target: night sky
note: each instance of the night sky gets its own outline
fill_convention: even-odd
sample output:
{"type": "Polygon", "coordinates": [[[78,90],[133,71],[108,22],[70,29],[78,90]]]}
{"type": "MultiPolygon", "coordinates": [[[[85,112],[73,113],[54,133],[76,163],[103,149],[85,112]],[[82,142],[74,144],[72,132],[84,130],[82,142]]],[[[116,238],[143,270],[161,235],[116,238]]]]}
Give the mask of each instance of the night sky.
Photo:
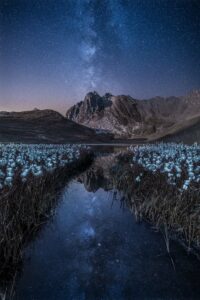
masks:
{"type": "Polygon", "coordinates": [[[87,92],[95,90],[101,94],[108,92],[115,94],[128,94],[136,98],[147,98],[158,95],[166,96],[173,95],[182,95],[193,89],[200,88],[200,0],[194,0],[0,0],[0,110],[21,110],[37,108],[51,108],[64,112],[71,105],[83,99],[87,92]]]}

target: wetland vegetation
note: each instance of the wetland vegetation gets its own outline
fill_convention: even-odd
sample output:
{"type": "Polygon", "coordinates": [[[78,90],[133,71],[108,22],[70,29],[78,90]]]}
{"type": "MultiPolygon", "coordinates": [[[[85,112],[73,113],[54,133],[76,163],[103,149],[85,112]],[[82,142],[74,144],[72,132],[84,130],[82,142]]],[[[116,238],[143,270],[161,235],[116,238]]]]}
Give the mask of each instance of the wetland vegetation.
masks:
{"type": "MultiPolygon", "coordinates": [[[[102,200],[108,193],[115,203],[114,199],[118,199],[119,207],[127,207],[133,214],[133,222],[145,220],[164,235],[165,250],[169,255],[171,263],[175,269],[177,258],[174,254],[174,244],[169,239],[178,239],[189,251],[199,255],[199,203],[200,149],[198,144],[188,146],[181,144],[161,144],[156,144],[114,148],[115,147],[96,147],[57,145],[1,145],[1,205],[0,214],[1,236],[0,250],[2,287],[7,298],[15,295],[14,291],[18,289],[21,276],[23,281],[23,269],[27,267],[26,258],[27,249],[39,239],[51,222],[48,221],[50,216],[53,223],[55,218],[54,213],[62,207],[62,198],[63,189],[68,192],[67,182],[76,177],[76,187],[82,186],[90,193],[87,195],[98,195],[98,191],[103,189],[105,193],[100,199],[96,198],[95,203],[101,209],[101,200],[105,204],[106,199],[102,200]],[[7,285],[7,294],[5,291],[7,285]]],[[[104,242],[96,240],[91,229],[86,228],[86,239],[96,247],[104,242]]],[[[133,239],[129,230],[126,241],[128,247],[132,245],[127,241],[133,239]]],[[[106,214],[104,208],[104,221],[109,219],[110,209],[106,214]]],[[[78,200],[80,206],[84,193],[83,189],[78,200]]],[[[23,299],[23,287],[20,287],[20,299],[23,299]]],[[[69,211],[66,215],[66,226],[68,226],[69,211]]],[[[184,255],[184,261],[193,259],[184,255]]],[[[111,238],[108,248],[110,248],[114,237],[111,238]]],[[[81,249],[81,253],[87,253],[85,248],[81,249]]],[[[89,205],[93,211],[93,201],[89,205]]],[[[71,191],[66,199],[70,199],[71,191]]],[[[70,248],[70,240],[66,246],[70,248]]],[[[80,215],[85,213],[79,210],[80,215]]],[[[101,223],[97,226],[106,226],[101,223]]],[[[125,218],[123,214],[118,217],[125,218]]],[[[70,186],[74,183],[69,183],[69,192],[70,186]]]]}

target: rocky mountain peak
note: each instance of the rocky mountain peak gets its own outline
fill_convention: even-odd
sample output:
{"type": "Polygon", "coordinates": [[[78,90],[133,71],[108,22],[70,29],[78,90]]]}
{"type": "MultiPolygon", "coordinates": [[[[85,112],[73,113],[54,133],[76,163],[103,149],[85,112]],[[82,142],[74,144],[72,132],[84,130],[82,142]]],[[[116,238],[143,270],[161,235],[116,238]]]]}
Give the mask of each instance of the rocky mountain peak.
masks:
{"type": "Polygon", "coordinates": [[[96,92],[90,92],[85,96],[84,100],[73,106],[68,110],[66,114],[67,118],[90,127],[107,130],[113,132],[113,130],[119,132],[123,129],[124,131],[124,126],[131,124],[130,126],[135,127],[136,123],[141,121],[141,116],[138,110],[136,101],[129,96],[122,95],[120,96],[115,96],[110,93],[106,93],[105,95],[101,96],[96,92]]]}
{"type": "Polygon", "coordinates": [[[84,107],[85,109],[84,108],[85,113],[90,113],[94,112],[99,109],[99,108],[101,105],[101,98],[98,93],[94,91],[95,92],[91,92],[87,93],[85,97],[83,103],[84,101],[84,107]]]}
{"type": "Polygon", "coordinates": [[[88,120],[92,118],[94,114],[95,115],[101,113],[107,107],[111,106],[112,104],[111,99],[110,101],[111,94],[106,93],[106,95],[102,97],[101,97],[96,91],[87,93],[83,101],[80,102],[73,106],[67,111],[66,115],[68,119],[74,120],[79,123],[84,123],[84,120],[88,120]]]}
{"type": "Polygon", "coordinates": [[[93,100],[98,98],[101,96],[95,91],[91,92],[88,92],[85,97],[84,100],[85,101],[90,100],[94,99],[93,100]]]}
{"type": "Polygon", "coordinates": [[[196,97],[200,98],[200,89],[195,89],[191,91],[188,95],[188,96],[192,97],[196,97]]]}
{"type": "Polygon", "coordinates": [[[174,126],[178,126],[179,123],[184,124],[184,122],[200,115],[200,90],[194,90],[188,95],[181,97],[168,97],[166,98],[158,96],[147,100],[139,100],[135,99],[130,96],[123,95],[115,96],[107,92],[104,96],[100,96],[97,92],[91,92],[87,94],[84,100],[73,106],[67,111],[66,116],[71,120],[90,127],[109,131],[115,134],[116,137],[134,137],[155,134],[159,134],[167,131],[174,126]]]}
{"type": "Polygon", "coordinates": [[[191,108],[189,109],[193,109],[193,112],[199,113],[200,111],[200,90],[198,89],[194,90],[193,89],[190,93],[185,96],[182,97],[183,100],[186,105],[189,105],[187,106],[191,108]]]}
{"type": "Polygon", "coordinates": [[[111,100],[111,99],[113,95],[110,93],[104,93],[106,94],[102,97],[109,100],[111,100]]]}

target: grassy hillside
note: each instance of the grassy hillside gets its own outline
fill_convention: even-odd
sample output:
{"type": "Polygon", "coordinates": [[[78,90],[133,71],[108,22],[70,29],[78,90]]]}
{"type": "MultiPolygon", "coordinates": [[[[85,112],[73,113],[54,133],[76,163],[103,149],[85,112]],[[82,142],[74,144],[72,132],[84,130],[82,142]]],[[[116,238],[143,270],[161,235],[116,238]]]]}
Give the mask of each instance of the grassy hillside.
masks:
{"type": "Polygon", "coordinates": [[[79,142],[86,142],[91,140],[96,141],[107,140],[110,136],[103,134],[97,134],[95,130],[78,124],[72,121],[68,120],[58,113],[50,110],[43,110],[41,111],[37,110],[35,111],[15,113],[7,113],[0,116],[0,142],[11,142],[34,143],[65,143],[70,142],[74,143],[79,142]]]}

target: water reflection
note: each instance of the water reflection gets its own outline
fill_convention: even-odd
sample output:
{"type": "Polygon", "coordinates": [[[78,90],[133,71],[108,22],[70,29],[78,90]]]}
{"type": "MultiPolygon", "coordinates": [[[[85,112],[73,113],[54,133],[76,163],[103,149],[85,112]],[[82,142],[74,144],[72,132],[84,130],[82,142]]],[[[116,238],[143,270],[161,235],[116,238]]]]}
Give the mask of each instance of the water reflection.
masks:
{"type": "Polygon", "coordinates": [[[172,243],[171,249],[177,271],[175,271],[167,254],[163,237],[159,233],[155,233],[147,224],[137,224],[129,210],[121,208],[120,195],[111,189],[109,177],[106,169],[98,171],[98,166],[102,166],[103,162],[99,160],[89,171],[70,184],[63,193],[62,198],[54,219],[42,232],[39,238],[28,247],[24,262],[24,270],[18,280],[15,299],[23,300],[28,299],[47,300],[82,299],[86,300],[105,299],[197,299],[200,295],[199,275],[200,265],[192,256],[188,256],[176,243],[172,243]],[[113,202],[113,193],[115,193],[115,199],[113,202]],[[106,191],[100,188],[105,187],[106,191]]]}
{"type": "Polygon", "coordinates": [[[97,158],[91,167],[77,178],[77,181],[84,184],[85,189],[90,192],[96,192],[99,188],[103,188],[106,191],[113,189],[113,183],[112,178],[110,174],[110,170],[114,164],[116,157],[113,153],[112,155],[106,156],[97,157],[97,158]]]}

